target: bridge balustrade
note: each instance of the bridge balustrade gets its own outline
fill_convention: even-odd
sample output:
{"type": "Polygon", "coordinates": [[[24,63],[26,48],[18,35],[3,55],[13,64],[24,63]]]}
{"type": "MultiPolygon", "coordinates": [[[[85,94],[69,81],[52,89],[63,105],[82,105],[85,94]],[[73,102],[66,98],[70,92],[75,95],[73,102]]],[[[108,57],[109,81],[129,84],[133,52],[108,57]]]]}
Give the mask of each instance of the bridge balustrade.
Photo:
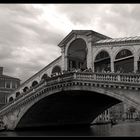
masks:
{"type": "Polygon", "coordinates": [[[126,74],[120,73],[122,74],[112,73],[91,73],[93,74],[89,73],[78,72],[77,74],[76,72],[76,78],[79,79],[89,80],[100,81],[116,82],[124,83],[128,83],[139,84],[140,82],[140,75],[138,74],[126,74]]]}
{"type": "Polygon", "coordinates": [[[129,83],[140,83],[140,75],[136,74],[120,74],[120,82],[129,83]]]}
{"type": "MultiPolygon", "coordinates": [[[[125,74],[109,73],[99,73],[83,72],[71,72],[67,73],[64,73],[66,74],[56,76],[51,78],[46,81],[46,79],[45,81],[46,82],[45,85],[47,85],[47,86],[55,84],[61,82],[59,83],[66,81],[74,79],[76,79],[83,80],[81,79],[87,80],[102,81],[115,82],[132,83],[136,84],[140,83],[140,75],[138,74],[125,74]]],[[[36,86],[31,88],[27,91],[25,93],[21,93],[21,95],[17,98],[22,98],[20,97],[24,96],[34,90],[41,87],[41,86],[44,82],[44,81],[41,81],[41,82],[36,85],[36,86]]],[[[12,102],[14,102],[13,100],[12,102]]]]}
{"type": "MultiPolygon", "coordinates": [[[[138,74],[126,74],[110,73],[100,73],[84,72],[70,72],[68,73],[64,73],[66,74],[56,76],[44,81],[42,81],[36,85],[37,86],[31,88],[27,91],[25,93],[21,93],[21,94],[16,100],[24,96],[34,90],[37,90],[37,88],[40,88],[45,81],[45,85],[49,86],[66,81],[74,79],[85,80],[102,81],[113,82],[128,83],[139,84],[140,82],[140,75],[138,74]]],[[[11,103],[15,101],[15,100],[11,102],[11,103]]]]}

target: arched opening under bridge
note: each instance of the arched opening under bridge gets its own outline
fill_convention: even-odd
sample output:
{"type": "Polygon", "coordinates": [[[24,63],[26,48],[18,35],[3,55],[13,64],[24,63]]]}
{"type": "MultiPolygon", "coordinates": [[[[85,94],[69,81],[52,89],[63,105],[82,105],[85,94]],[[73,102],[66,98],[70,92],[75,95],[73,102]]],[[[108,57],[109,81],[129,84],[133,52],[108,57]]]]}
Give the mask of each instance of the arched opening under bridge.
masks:
{"type": "Polygon", "coordinates": [[[74,91],[63,91],[55,93],[40,100],[31,106],[25,113],[21,118],[18,123],[16,129],[23,128],[37,127],[56,126],[62,126],[69,125],[74,126],[81,125],[85,125],[89,126],[92,121],[100,114],[105,110],[110,107],[120,102],[120,100],[114,98],[103,94],[95,93],[97,92],[85,91],[80,91],[82,90],[77,91],[73,90],[74,91]]]}

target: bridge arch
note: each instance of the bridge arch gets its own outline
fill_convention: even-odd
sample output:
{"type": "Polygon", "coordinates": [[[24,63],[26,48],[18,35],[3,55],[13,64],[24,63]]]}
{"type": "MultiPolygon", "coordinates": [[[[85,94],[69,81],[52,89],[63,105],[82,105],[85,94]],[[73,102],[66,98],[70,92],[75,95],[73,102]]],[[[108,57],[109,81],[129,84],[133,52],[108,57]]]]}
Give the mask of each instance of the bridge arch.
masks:
{"type": "Polygon", "coordinates": [[[111,58],[110,54],[107,50],[103,49],[99,50],[96,54],[94,58],[94,62],[93,60],[94,64],[94,72],[108,72],[109,71],[110,73],[111,69],[111,58]]]}
{"type": "MultiPolygon", "coordinates": [[[[105,96],[110,97],[115,101],[113,102],[108,104],[105,108],[103,107],[101,111],[100,109],[100,113],[101,113],[106,109],[111,106],[116,104],[122,101],[128,104],[137,108],[139,108],[138,104],[128,97],[127,96],[127,92],[126,90],[126,95],[123,96],[122,93],[118,93],[117,91],[119,90],[114,91],[110,89],[105,89],[101,87],[88,87],[83,85],[82,88],[79,86],[73,87],[75,86],[71,87],[65,87],[63,88],[63,92],[69,92],[74,91],[72,96],[74,96],[77,94],[75,93],[79,91],[81,92],[85,92],[87,95],[87,92],[91,92],[89,93],[95,95],[95,93],[96,93],[102,96],[102,97],[105,96]]],[[[59,94],[61,92],[59,89],[58,91],[52,92],[48,95],[49,94],[44,94],[46,95],[42,96],[36,100],[33,101],[35,102],[32,102],[22,110],[17,120],[16,125],[17,126],[18,124],[24,116],[35,104],[45,98],[49,97],[51,95],[59,94]]],[[[99,111],[96,115],[96,118],[99,114],[99,111]]],[[[62,95],[68,95],[66,94],[68,93],[64,94],[62,95]]],[[[101,105],[103,101],[104,100],[102,100],[101,105]]],[[[93,99],[97,100],[94,98],[93,98],[93,99]]],[[[94,101],[95,100],[91,101],[94,102],[94,101]]]]}
{"type": "Polygon", "coordinates": [[[116,72],[125,73],[134,72],[134,51],[133,53],[132,49],[123,48],[119,50],[116,54],[114,58],[114,71],[116,72]]]}
{"type": "Polygon", "coordinates": [[[81,38],[76,38],[78,39],[73,40],[69,45],[66,52],[67,56],[67,68],[68,70],[79,69],[85,70],[87,67],[87,56],[88,52],[87,52],[88,50],[87,45],[85,40],[81,38]]]}

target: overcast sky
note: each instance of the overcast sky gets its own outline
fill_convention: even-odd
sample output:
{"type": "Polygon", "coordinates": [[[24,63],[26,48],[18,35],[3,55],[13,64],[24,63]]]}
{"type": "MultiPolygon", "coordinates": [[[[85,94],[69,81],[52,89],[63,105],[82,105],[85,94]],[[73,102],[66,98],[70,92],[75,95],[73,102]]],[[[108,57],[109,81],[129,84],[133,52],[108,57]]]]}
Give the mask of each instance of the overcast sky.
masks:
{"type": "Polygon", "coordinates": [[[138,4],[81,4],[0,4],[0,66],[4,66],[4,74],[7,75],[16,77],[21,79],[23,83],[26,80],[44,67],[59,56],[61,55],[60,48],[56,45],[72,30],[92,30],[103,34],[113,38],[121,37],[136,36],[140,36],[140,5],[138,4]]]}

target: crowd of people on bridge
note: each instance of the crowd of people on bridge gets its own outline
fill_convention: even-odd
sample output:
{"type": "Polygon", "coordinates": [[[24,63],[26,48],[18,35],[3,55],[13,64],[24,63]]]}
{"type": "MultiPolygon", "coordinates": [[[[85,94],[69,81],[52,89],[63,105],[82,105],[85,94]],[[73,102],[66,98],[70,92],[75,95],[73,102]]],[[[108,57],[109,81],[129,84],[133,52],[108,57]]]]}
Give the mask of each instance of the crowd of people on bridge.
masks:
{"type": "MultiPolygon", "coordinates": [[[[57,76],[62,76],[60,75],[66,74],[72,72],[80,72],[84,73],[88,72],[89,73],[93,73],[93,70],[91,68],[87,68],[83,70],[79,68],[80,69],[73,68],[70,70],[64,70],[61,72],[56,72],[51,74],[51,76],[46,75],[48,76],[47,77],[43,79],[45,79],[48,78],[46,79],[51,78],[57,76]]],[[[120,74],[121,72],[121,74],[126,73],[121,67],[115,72],[111,72],[111,71],[110,67],[106,67],[108,68],[104,68],[101,70],[100,71],[96,70],[95,73],[116,73],[120,74]]],[[[140,73],[139,71],[135,71],[137,72],[128,72],[129,74],[132,73],[130,74],[138,73],[136,74],[140,73]]]]}
{"type": "Polygon", "coordinates": [[[86,68],[85,70],[73,68],[74,69],[68,70],[64,70],[61,72],[52,73],[51,76],[51,77],[55,77],[56,76],[61,75],[72,72],[93,72],[91,68],[86,68]]]}

